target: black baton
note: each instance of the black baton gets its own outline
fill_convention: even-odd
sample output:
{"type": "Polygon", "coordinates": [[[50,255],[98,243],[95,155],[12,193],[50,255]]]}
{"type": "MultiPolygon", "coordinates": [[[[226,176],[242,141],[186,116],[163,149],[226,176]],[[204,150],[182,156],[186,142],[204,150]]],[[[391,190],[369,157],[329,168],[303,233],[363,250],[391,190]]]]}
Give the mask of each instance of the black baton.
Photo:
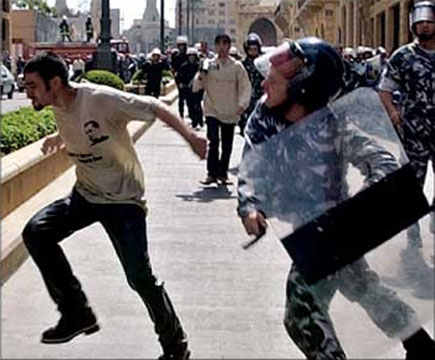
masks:
{"type": "Polygon", "coordinates": [[[255,238],[252,239],[243,244],[242,247],[245,250],[249,249],[252,246],[257,242],[265,235],[266,231],[265,227],[262,227],[261,225],[259,234],[256,235],[255,238]]]}

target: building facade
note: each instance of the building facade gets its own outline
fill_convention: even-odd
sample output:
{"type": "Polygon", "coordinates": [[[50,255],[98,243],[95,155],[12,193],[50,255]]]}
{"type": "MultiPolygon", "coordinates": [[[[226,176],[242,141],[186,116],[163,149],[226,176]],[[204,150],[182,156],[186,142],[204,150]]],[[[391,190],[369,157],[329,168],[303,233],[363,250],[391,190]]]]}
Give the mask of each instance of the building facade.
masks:
{"type": "Polygon", "coordinates": [[[307,36],[316,36],[322,38],[331,43],[335,44],[339,42],[340,0],[282,0],[275,12],[275,19],[284,33],[286,37],[295,39],[307,36]]]}
{"type": "MultiPolygon", "coordinates": [[[[160,19],[160,15],[157,9],[156,0],[147,0],[146,7],[142,19],[135,19],[131,28],[122,34],[128,39],[130,46],[130,51],[134,53],[149,53],[156,47],[160,48],[161,43],[160,34],[161,29],[160,19]]],[[[173,42],[173,35],[174,31],[169,27],[169,23],[165,21],[164,26],[165,40],[169,42],[173,42]]]]}
{"type": "Polygon", "coordinates": [[[259,34],[266,46],[273,46],[277,44],[283,36],[283,31],[276,25],[274,14],[280,0],[177,0],[176,5],[176,31],[178,35],[187,35],[189,39],[189,43],[193,44],[199,41],[206,41],[213,46],[214,40],[217,34],[226,33],[231,37],[233,43],[241,50],[243,41],[249,32],[255,32],[259,34]]]}
{"type": "Polygon", "coordinates": [[[11,52],[13,57],[16,58],[20,56],[27,58],[27,48],[29,44],[36,42],[54,42],[60,39],[58,21],[50,16],[47,16],[35,10],[23,9],[25,10],[12,10],[11,14],[12,30],[12,43],[11,52]]]}
{"type": "Polygon", "coordinates": [[[277,24],[275,20],[275,15],[276,9],[279,4],[279,0],[247,0],[239,1],[238,8],[237,33],[237,46],[241,49],[244,40],[249,33],[254,32],[258,34],[262,40],[264,46],[275,46],[280,43],[285,35],[281,28],[277,24]]]}
{"type": "MultiPolygon", "coordinates": [[[[90,13],[93,26],[94,30],[94,41],[97,40],[100,33],[101,25],[100,26],[101,14],[101,0],[91,0],[90,13]]],[[[121,35],[120,24],[121,20],[120,9],[114,9],[110,8],[111,30],[111,34],[112,38],[116,39],[120,39],[121,35]]]]}
{"type": "Polygon", "coordinates": [[[2,55],[1,59],[3,59],[3,56],[6,52],[10,54],[11,48],[11,5],[10,0],[2,0],[1,15],[1,49],[2,55]]]}
{"type": "Polygon", "coordinates": [[[413,37],[409,29],[409,13],[416,1],[410,0],[322,0],[281,0],[275,14],[275,20],[287,37],[294,38],[312,35],[321,37],[333,44],[348,47],[368,46],[372,47],[383,46],[389,53],[400,46],[411,41],[413,37]]]}
{"type": "Polygon", "coordinates": [[[226,33],[235,41],[237,30],[237,7],[240,0],[176,0],[176,17],[175,26],[177,35],[185,35],[189,38],[189,43],[193,44],[200,41],[206,41],[211,44],[214,42],[214,39],[217,34],[226,33]]]}

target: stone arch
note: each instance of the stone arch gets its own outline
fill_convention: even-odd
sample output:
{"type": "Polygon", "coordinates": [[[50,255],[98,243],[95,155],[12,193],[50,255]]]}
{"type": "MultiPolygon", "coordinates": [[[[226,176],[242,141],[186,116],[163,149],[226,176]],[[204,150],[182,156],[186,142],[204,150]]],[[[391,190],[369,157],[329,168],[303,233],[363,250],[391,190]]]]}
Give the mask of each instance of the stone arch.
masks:
{"type": "Polygon", "coordinates": [[[264,46],[276,46],[278,41],[277,36],[277,31],[275,26],[272,21],[266,18],[261,18],[254,21],[250,27],[248,33],[254,32],[258,34],[261,38],[264,46]]]}

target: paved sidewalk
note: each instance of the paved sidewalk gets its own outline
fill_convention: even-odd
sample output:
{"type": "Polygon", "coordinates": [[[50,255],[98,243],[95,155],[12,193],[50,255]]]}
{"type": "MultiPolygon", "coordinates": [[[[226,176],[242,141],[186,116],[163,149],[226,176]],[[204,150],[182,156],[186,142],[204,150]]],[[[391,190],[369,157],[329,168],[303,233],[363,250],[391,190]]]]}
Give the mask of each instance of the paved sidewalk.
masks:
{"type": "MultiPolygon", "coordinates": [[[[236,213],[236,198],[235,187],[202,186],[197,182],[205,176],[205,162],[197,160],[183,140],[158,120],[135,145],[145,170],[146,188],[149,209],[148,224],[149,247],[154,270],[164,282],[189,337],[193,358],[211,359],[257,358],[304,358],[287,336],[282,322],[285,294],[285,281],[291,261],[272,232],[248,252],[241,250],[241,243],[247,239],[236,213]]],[[[118,261],[107,237],[100,225],[94,225],[73,235],[63,243],[63,247],[100,320],[102,331],[90,336],[83,336],[63,345],[44,345],[39,342],[41,331],[57,322],[58,314],[45,289],[38,271],[32,261],[28,260],[2,288],[1,358],[69,358],[92,359],[157,358],[160,351],[152,325],[138,296],[129,289],[118,261]]],[[[336,327],[350,358],[403,358],[403,353],[397,341],[386,338],[369,320],[359,306],[349,303],[338,294],[333,302],[332,315],[345,306],[350,307],[349,316],[336,327]]],[[[57,197],[69,192],[75,174],[70,170],[48,187],[47,196],[57,197]]],[[[242,139],[237,134],[231,168],[233,181],[242,146],[242,139]]],[[[433,313],[424,318],[425,322],[433,327],[433,313]]]]}

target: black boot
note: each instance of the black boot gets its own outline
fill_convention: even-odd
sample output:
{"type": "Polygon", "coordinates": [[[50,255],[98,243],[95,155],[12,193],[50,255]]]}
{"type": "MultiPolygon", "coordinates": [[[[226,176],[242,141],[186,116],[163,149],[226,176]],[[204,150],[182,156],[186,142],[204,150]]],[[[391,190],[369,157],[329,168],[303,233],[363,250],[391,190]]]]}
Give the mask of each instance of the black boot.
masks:
{"type": "Polygon", "coordinates": [[[96,317],[90,308],[86,307],[81,310],[63,314],[56,326],[49,329],[43,332],[41,340],[42,343],[51,344],[65,343],[71,340],[75,337],[83,333],[89,335],[99,330],[99,326],[96,317]]]}
{"type": "Polygon", "coordinates": [[[435,359],[435,342],[424,329],[421,329],[409,338],[402,342],[406,350],[406,360],[430,360],[435,359]]]}
{"type": "Polygon", "coordinates": [[[157,360],[188,360],[190,356],[190,352],[188,349],[188,342],[185,334],[181,328],[177,331],[177,334],[172,341],[168,344],[163,346],[163,354],[157,360]]]}

